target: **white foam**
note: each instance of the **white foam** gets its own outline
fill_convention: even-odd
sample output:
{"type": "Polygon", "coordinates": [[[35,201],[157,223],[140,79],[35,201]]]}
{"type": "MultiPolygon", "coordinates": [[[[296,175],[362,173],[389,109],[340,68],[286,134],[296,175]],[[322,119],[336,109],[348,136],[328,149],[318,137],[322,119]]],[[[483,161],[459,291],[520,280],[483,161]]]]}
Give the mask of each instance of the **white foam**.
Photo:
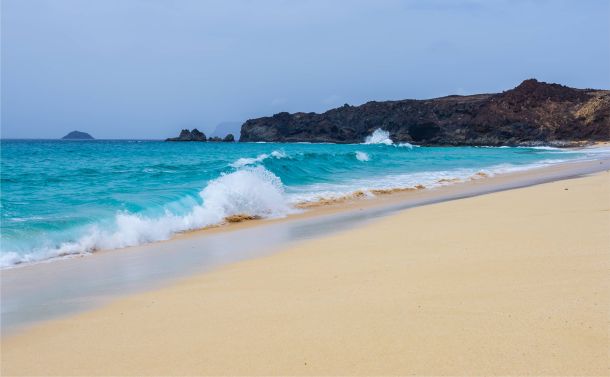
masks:
{"type": "Polygon", "coordinates": [[[259,165],[258,167],[246,169],[222,176],[209,184],[200,194],[203,200],[203,209],[223,218],[230,215],[239,214],[245,214],[263,217],[274,217],[286,215],[290,210],[284,198],[284,188],[280,178],[259,165]]]}
{"type": "Polygon", "coordinates": [[[374,190],[386,190],[414,188],[420,184],[428,188],[433,188],[455,183],[501,174],[529,170],[567,161],[566,159],[548,159],[525,165],[501,164],[484,168],[464,168],[441,171],[431,171],[403,174],[396,174],[379,177],[361,178],[339,183],[318,183],[291,188],[287,196],[289,203],[294,204],[305,202],[314,202],[323,199],[335,199],[344,197],[358,191],[370,194],[374,190]],[[477,173],[484,173],[483,176],[477,173]]]}
{"type": "Polygon", "coordinates": [[[287,155],[282,151],[276,150],[268,154],[264,153],[252,158],[240,158],[234,162],[229,165],[235,168],[239,168],[250,165],[254,165],[263,161],[271,157],[279,159],[287,157],[287,155]]]}
{"type": "Polygon", "coordinates": [[[369,155],[367,153],[359,151],[356,151],[355,154],[357,160],[364,162],[369,161],[370,159],[369,155]]]}
{"type": "Polygon", "coordinates": [[[391,146],[407,148],[412,149],[415,145],[411,144],[407,142],[403,142],[396,145],[391,138],[389,132],[382,129],[378,128],[370,135],[365,138],[364,144],[379,144],[391,146]]]}
{"type": "Polygon", "coordinates": [[[161,216],[153,217],[125,212],[117,213],[111,225],[104,228],[97,224],[82,229],[83,236],[74,241],[66,242],[56,246],[41,247],[25,254],[17,253],[13,251],[3,251],[0,257],[0,266],[5,267],[26,262],[33,262],[56,257],[77,254],[85,254],[100,249],[115,249],[168,239],[175,233],[191,230],[222,223],[227,216],[242,214],[266,218],[284,216],[293,211],[285,200],[283,184],[280,179],[262,166],[244,168],[235,172],[223,175],[209,183],[200,193],[201,204],[196,204],[185,214],[180,215],[167,210],[161,216]]]}
{"type": "Polygon", "coordinates": [[[364,144],[380,144],[391,145],[394,143],[390,137],[389,132],[384,130],[380,128],[378,128],[370,135],[365,138],[364,144]]]}
{"type": "Polygon", "coordinates": [[[599,155],[606,156],[610,156],[610,147],[606,146],[600,146],[602,147],[595,146],[591,146],[593,147],[587,147],[580,149],[574,150],[574,152],[579,153],[584,153],[588,156],[592,156],[599,157],[599,155]]]}
{"type": "Polygon", "coordinates": [[[413,149],[414,145],[407,142],[402,142],[404,143],[400,143],[395,146],[400,147],[405,147],[411,149],[413,149]]]}
{"type": "Polygon", "coordinates": [[[565,149],[562,150],[561,148],[548,146],[519,146],[516,148],[526,148],[540,150],[562,151],[565,151],[565,149]]]}
{"type": "Polygon", "coordinates": [[[280,159],[282,158],[286,158],[287,157],[286,153],[280,150],[276,150],[271,153],[271,155],[272,157],[280,159]]]}

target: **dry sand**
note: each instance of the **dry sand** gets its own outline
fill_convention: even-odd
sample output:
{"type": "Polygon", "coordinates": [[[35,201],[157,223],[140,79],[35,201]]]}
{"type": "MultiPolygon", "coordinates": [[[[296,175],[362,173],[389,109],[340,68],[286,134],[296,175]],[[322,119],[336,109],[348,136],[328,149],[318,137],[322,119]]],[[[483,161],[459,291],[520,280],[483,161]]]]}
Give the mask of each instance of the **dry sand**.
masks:
{"type": "Polygon", "coordinates": [[[610,283],[610,172],[596,175],[411,209],[333,236],[311,240],[271,256],[237,263],[210,273],[192,277],[164,289],[126,297],[100,309],[43,324],[2,339],[2,375],[148,375],[205,374],[290,375],[300,374],[349,375],[357,374],[480,375],[610,375],[609,353],[610,283]]]}

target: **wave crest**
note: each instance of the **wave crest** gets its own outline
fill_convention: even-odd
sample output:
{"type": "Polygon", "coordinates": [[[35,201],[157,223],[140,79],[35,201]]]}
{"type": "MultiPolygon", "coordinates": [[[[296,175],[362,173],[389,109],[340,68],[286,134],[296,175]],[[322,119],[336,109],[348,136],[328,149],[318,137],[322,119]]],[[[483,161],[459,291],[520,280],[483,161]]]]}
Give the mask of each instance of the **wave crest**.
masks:
{"type": "Polygon", "coordinates": [[[359,151],[356,151],[355,154],[357,160],[364,162],[369,161],[370,159],[369,155],[367,153],[359,151]]]}
{"type": "Polygon", "coordinates": [[[213,179],[199,194],[202,203],[193,205],[185,214],[178,214],[169,210],[167,205],[162,215],[154,217],[124,212],[117,213],[110,224],[95,224],[82,228],[80,232],[81,236],[75,240],[39,248],[25,254],[9,251],[3,252],[0,258],[0,266],[5,267],[23,263],[77,254],[84,254],[101,249],[112,249],[128,247],[161,240],[166,240],[176,233],[203,228],[227,222],[235,216],[247,218],[283,217],[292,211],[284,197],[284,188],[280,178],[261,166],[242,169],[213,179]]]}
{"type": "Polygon", "coordinates": [[[229,165],[234,168],[239,168],[250,165],[254,165],[267,159],[272,157],[278,159],[285,158],[288,156],[284,152],[279,150],[275,150],[269,154],[264,153],[257,156],[253,158],[240,158],[234,162],[229,165]]]}
{"type": "Polygon", "coordinates": [[[389,132],[384,130],[380,128],[378,128],[370,135],[365,138],[364,144],[378,144],[393,145],[394,143],[390,137],[389,132]]]}
{"type": "Polygon", "coordinates": [[[398,147],[403,147],[411,149],[415,146],[407,142],[403,142],[396,145],[391,138],[389,132],[382,129],[378,128],[370,135],[365,138],[364,144],[379,144],[398,147]]]}

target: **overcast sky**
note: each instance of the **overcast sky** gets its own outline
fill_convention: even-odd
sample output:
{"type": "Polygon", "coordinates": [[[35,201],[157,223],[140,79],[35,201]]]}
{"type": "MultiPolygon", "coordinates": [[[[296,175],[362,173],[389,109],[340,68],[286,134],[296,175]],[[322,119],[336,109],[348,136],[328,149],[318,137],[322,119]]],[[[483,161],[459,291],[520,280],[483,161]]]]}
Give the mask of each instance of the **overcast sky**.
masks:
{"type": "Polygon", "coordinates": [[[355,105],[371,100],[438,97],[443,95],[503,91],[530,77],[577,87],[610,88],[610,1],[508,0],[302,1],[79,0],[2,0],[1,101],[2,138],[34,137],[55,139],[73,130],[87,131],[97,138],[162,138],[176,135],[180,129],[197,127],[208,132],[221,122],[239,121],[284,111],[322,111],[347,103],[355,105]]]}

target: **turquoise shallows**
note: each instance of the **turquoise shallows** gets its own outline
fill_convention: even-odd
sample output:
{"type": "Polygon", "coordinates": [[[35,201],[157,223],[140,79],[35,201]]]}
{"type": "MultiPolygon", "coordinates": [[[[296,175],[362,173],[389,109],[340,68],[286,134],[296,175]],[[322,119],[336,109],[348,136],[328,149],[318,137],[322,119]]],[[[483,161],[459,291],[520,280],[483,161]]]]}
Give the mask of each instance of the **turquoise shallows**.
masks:
{"type": "Polygon", "coordinates": [[[326,197],[337,197],[357,190],[440,185],[439,180],[452,178],[467,179],[480,170],[490,174],[518,169],[525,169],[553,162],[583,157],[585,153],[548,148],[414,147],[407,145],[366,144],[348,145],[323,144],[227,143],[172,143],[156,141],[103,141],[1,140],[1,266],[6,266],[99,249],[118,248],[166,239],[175,233],[219,223],[228,215],[244,213],[266,217],[283,216],[296,210],[294,204],[326,197]]]}

